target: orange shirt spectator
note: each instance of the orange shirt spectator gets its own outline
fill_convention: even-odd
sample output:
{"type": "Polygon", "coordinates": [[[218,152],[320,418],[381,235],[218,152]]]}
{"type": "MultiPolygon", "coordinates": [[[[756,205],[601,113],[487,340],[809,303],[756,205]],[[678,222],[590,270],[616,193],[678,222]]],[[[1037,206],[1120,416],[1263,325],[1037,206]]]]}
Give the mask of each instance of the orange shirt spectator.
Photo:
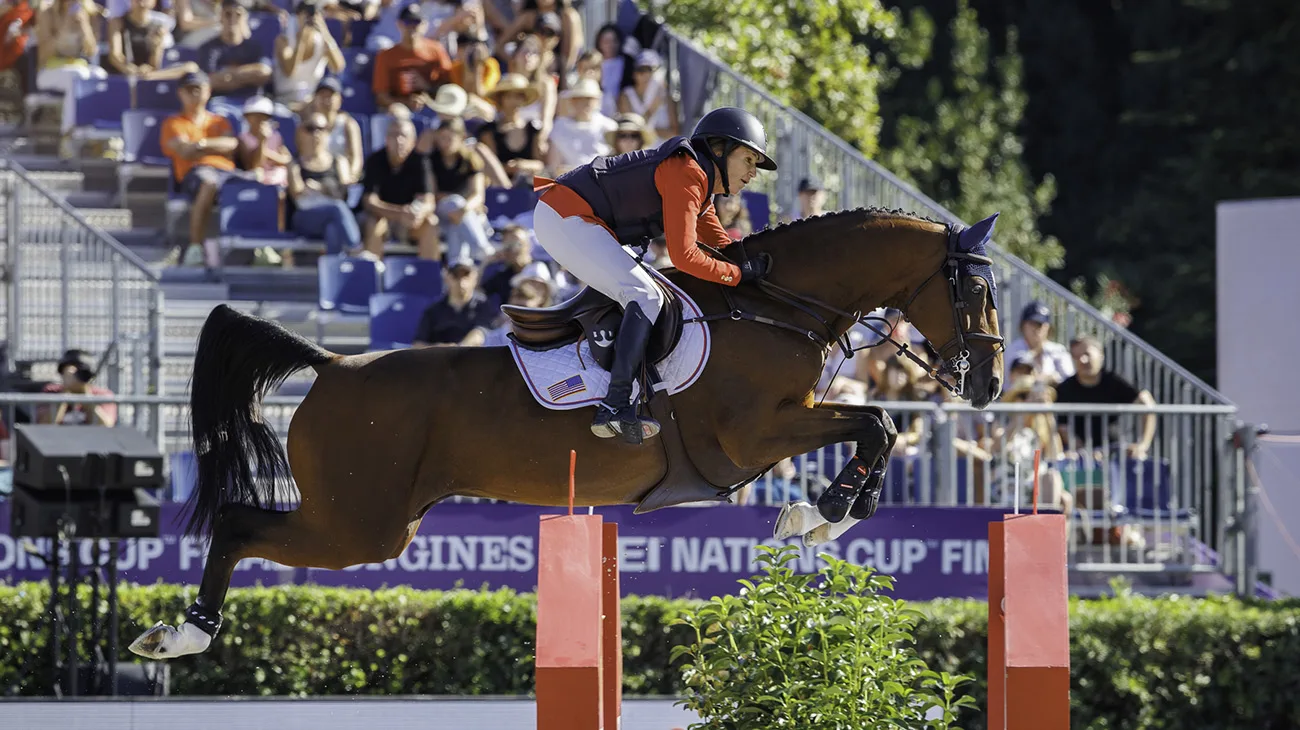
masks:
{"type": "Polygon", "coordinates": [[[192,160],[173,153],[168,143],[173,140],[195,143],[205,139],[233,136],[233,131],[228,121],[222,116],[203,110],[199,110],[195,115],[189,116],[182,112],[168,117],[163,123],[160,134],[162,148],[172,161],[174,175],[177,180],[183,180],[188,172],[195,167],[206,166],[222,170],[235,170],[235,164],[229,155],[218,153],[207,154],[192,160]]]}
{"type": "Polygon", "coordinates": [[[35,25],[35,12],[26,0],[21,0],[12,5],[0,15],[0,70],[6,70],[13,67],[26,50],[31,36],[30,32],[35,25]]]}
{"type": "Polygon", "coordinates": [[[399,16],[401,39],[397,44],[380,52],[375,58],[372,86],[378,104],[382,109],[394,103],[403,103],[413,111],[421,109],[428,104],[427,93],[450,80],[452,61],[442,44],[423,35],[427,24],[418,5],[408,5],[399,16]]]}

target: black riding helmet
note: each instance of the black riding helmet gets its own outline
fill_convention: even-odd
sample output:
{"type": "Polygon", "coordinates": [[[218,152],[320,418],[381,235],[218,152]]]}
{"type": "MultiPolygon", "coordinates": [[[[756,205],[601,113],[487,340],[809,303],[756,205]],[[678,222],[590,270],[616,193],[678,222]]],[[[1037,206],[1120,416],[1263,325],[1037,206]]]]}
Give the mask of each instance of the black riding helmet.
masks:
{"type": "Polygon", "coordinates": [[[702,117],[696,125],[690,138],[696,150],[716,164],[725,190],[730,191],[725,159],[737,146],[745,146],[759,154],[758,168],[773,171],[777,170],[777,165],[767,153],[766,133],[761,122],[747,111],[733,107],[723,107],[713,110],[702,117]],[[715,155],[708,144],[715,139],[723,139],[725,143],[722,156],[715,155]]]}

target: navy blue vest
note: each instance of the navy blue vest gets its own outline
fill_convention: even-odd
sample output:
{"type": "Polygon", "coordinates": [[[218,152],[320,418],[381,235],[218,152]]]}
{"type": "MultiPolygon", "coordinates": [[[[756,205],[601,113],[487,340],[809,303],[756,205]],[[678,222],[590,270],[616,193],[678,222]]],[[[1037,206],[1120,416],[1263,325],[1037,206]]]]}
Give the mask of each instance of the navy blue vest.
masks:
{"type": "Polygon", "coordinates": [[[701,209],[701,216],[711,205],[715,166],[694,148],[686,137],[678,136],[666,140],[655,149],[639,150],[616,156],[595,158],[592,162],[570,170],[557,178],[557,182],[571,188],[590,205],[597,218],[603,220],[614,232],[620,243],[635,247],[644,247],[647,241],[663,234],[663,201],[655,183],[655,172],[662,162],[677,154],[687,154],[705,170],[710,193],[701,209]]]}

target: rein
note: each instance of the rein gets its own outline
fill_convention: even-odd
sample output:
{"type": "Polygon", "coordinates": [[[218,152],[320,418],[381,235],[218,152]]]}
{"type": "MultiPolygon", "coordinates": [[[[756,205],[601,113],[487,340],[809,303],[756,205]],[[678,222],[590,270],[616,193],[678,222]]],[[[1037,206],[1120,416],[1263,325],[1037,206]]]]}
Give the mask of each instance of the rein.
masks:
{"type": "MultiPolygon", "coordinates": [[[[726,313],[707,315],[684,320],[686,324],[721,320],[752,321],[797,333],[818,344],[825,352],[838,345],[848,360],[858,352],[888,343],[898,349],[897,354],[908,358],[926,371],[929,376],[956,397],[964,397],[967,377],[973,368],[981,366],[997,355],[1005,346],[1004,337],[964,330],[961,323],[961,312],[968,306],[960,295],[961,261],[992,265],[989,257],[957,250],[958,236],[962,229],[948,224],[948,249],[944,264],[917,286],[900,310],[905,318],[911,305],[920,293],[940,274],[946,273],[949,299],[954,320],[955,337],[938,350],[939,364],[933,367],[910,350],[910,343],[901,343],[894,339],[893,325],[885,332],[872,325],[871,321],[889,322],[884,317],[856,312],[850,313],[813,297],[792,291],[764,279],[757,281],[757,289],[771,299],[790,306],[812,318],[825,331],[824,335],[816,329],[805,328],[746,311],[737,304],[730,287],[719,285],[728,309],[726,313]],[[863,326],[882,337],[877,342],[854,347],[848,336],[848,327],[842,335],[836,335],[834,324],[819,314],[815,307],[863,326]],[[988,356],[972,366],[968,340],[994,342],[995,346],[988,356]],[[945,358],[944,353],[956,346],[956,354],[951,358],[945,358]]],[[[717,249],[700,242],[699,246],[725,260],[731,259],[717,249]]],[[[737,242],[743,256],[749,258],[741,242],[737,242]]]]}

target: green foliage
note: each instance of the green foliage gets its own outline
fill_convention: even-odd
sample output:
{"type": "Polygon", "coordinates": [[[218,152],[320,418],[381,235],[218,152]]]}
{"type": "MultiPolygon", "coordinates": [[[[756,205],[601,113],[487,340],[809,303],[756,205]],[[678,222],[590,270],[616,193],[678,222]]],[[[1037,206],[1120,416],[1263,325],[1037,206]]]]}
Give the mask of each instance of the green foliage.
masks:
{"type": "Polygon", "coordinates": [[[719,597],[679,620],[694,632],[689,644],[673,648],[673,659],[684,659],[684,705],[701,716],[700,730],[736,730],[755,727],[793,727],[814,730],[864,727],[949,728],[959,709],[974,704],[970,696],[956,697],[956,688],[971,679],[930,671],[910,644],[917,614],[901,602],[879,594],[892,586],[892,579],[842,560],[821,556],[826,564],[815,574],[799,574],[787,565],[798,557],[797,549],[787,546],[779,551],[762,546],[756,560],[764,574],[744,584],[741,595],[719,597]],[[934,708],[938,718],[927,721],[927,712],[934,708]]]}
{"type": "MultiPolygon", "coordinates": [[[[209,652],[171,661],[172,691],[174,695],[529,694],[533,688],[532,649],[535,626],[534,596],[512,592],[418,591],[402,588],[372,591],[304,586],[234,589],[225,610],[226,625],[209,652]]],[[[1300,727],[1300,695],[1293,686],[1300,671],[1300,602],[1243,602],[1230,598],[1143,598],[1118,588],[1110,599],[1071,602],[1072,727],[1088,730],[1167,730],[1196,727],[1236,730],[1300,727]]],[[[751,648],[755,662],[733,669],[733,681],[773,672],[776,652],[790,653],[794,636],[840,635],[835,645],[817,645],[802,654],[801,675],[789,680],[816,689],[819,666],[868,667],[887,652],[887,636],[911,633],[916,651],[896,645],[897,656],[918,659],[940,676],[970,675],[976,679],[959,687],[953,704],[967,697],[979,708],[986,706],[986,605],[980,601],[942,600],[901,606],[878,594],[884,579],[871,575],[867,586],[841,584],[835,600],[794,593],[790,584],[770,588],[772,605],[743,606],[755,593],[731,599],[732,620],[750,621],[759,637],[746,636],[738,625],[721,634],[751,648]],[[857,615],[834,602],[847,600],[888,617],[873,634],[852,641],[842,636],[849,625],[828,619],[857,615]],[[766,610],[774,625],[758,625],[762,610],[766,610]]],[[[698,643],[692,624],[703,626],[707,603],[631,596],[623,601],[625,691],[630,695],[675,695],[693,691],[683,683],[690,657],[672,658],[698,643]]],[[[42,624],[48,593],[43,583],[0,586],[0,688],[40,695],[47,672],[42,624]]],[[[159,619],[174,625],[195,595],[194,588],[160,585],[122,587],[121,662],[137,661],[125,644],[159,619]]],[[[983,712],[965,709],[957,720],[965,730],[983,729],[983,712]]],[[[910,672],[903,659],[880,670],[891,677],[910,672]]],[[[848,691],[839,684],[820,683],[822,691],[848,691]]],[[[876,687],[874,697],[887,698],[894,687],[876,687]]]]}

